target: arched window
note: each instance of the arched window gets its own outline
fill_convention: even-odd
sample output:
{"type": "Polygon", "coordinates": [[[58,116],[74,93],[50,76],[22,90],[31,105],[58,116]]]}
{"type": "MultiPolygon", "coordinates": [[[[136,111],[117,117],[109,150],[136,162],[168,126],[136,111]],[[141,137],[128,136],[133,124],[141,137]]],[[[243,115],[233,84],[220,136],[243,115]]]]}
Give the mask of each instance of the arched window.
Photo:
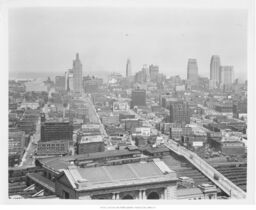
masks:
{"type": "Polygon", "coordinates": [[[129,194],[126,195],[121,198],[125,200],[126,199],[130,200],[134,199],[133,196],[132,196],[129,194]]]}
{"type": "Polygon", "coordinates": [[[147,196],[147,199],[160,199],[160,197],[158,193],[156,192],[152,192],[148,194],[150,195],[147,196]]]}

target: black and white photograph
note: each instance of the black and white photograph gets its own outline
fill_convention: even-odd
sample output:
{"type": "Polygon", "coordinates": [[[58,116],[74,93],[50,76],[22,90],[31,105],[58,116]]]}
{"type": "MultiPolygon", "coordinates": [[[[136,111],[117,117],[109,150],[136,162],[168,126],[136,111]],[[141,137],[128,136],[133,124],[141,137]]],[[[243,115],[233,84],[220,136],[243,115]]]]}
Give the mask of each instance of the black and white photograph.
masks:
{"type": "Polygon", "coordinates": [[[248,98],[255,94],[253,73],[255,69],[252,47],[254,39],[251,21],[255,10],[249,7],[255,2],[250,0],[240,1],[198,1],[148,1],[124,1],[123,5],[118,1],[92,1],[79,5],[60,4],[46,5],[38,3],[20,4],[16,1],[8,1],[5,6],[7,49],[4,54],[7,59],[7,66],[0,72],[6,72],[6,97],[4,115],[9,115],[3,123],[7,134],[1,140],[7,146],[2,146],[5,151],[7,168],[3,168],[8,174],[6,202],[15,203],[26,201],[61,203],[65,200],[85,200],[89,202],[107,200],[113,205],[121,200],[129,200],[130,205],[147,200],[156,200],[153,205],[166,200],[170,203],[189,203],[212,202],[231,203],[251,201],[254,194],[254,180],[255,114],[248,109],[256,105],[248,98]]]}

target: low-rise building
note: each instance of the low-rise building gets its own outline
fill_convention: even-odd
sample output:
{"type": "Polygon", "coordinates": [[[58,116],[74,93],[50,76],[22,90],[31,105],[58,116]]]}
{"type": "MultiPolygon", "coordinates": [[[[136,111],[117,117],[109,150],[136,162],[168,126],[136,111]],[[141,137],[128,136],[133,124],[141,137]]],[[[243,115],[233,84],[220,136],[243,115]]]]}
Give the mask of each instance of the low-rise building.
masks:
{"type": "Polygon", "coordinates": [[[16,130],[17,131],[9,131],[9,142],[8,140],[9,145],[8,152],[9,166],[14,166],[15,164],[19,164],[25,149],[25,133],[24,131],[20,131],[16,130]]]}
{"type": "Polygon", "coordinates": [[[131,132],[135,131],[136,128],[142,126],[142,121],[138,119],[123,119],[122,122],[123,122],[125,126],[123,127],[125,127],[125,131],[131,132]]]}
{"type": "Polygon", "coordinates": [[[176,141],[180,141],[182,137],[183,133],[183,129],[178,127],[173,127],[171,128],[170,129],[170,138],[176,141]]]}
{"type": "Polygon", "coordinates": [[[69,150],[69,142],[65,140],[58,140],[54,141],[50,141],[46,142],[39,141],[37,146],[37,155],[40,156],[45,156],[60,155],[64,155],[68,154],[69,150]]]}
{"type": "Polygon", "coordinates": [[[20,106],[21,110],[22,108],[27,109],[29,108],[30,109],[38,109],[40,106],[38,102],[23,102],[20,106]]]}
{"type": "Polygon", "coordinates": [[[152,146],[148,146],[148,147],[141,149],[143,150],[143,154],[147,155],[148,156],[156,158],[159,157],[170,155],[170,148],[169,150],[166,146],[162,145],[160,146],[155,146],[157,147],[152,146]]]}
{"type": "Polygon", "coordinates": [[[221,144],[221,152],[226,155],[242,155],[246,153],[246,151],[244,143],[242,141],[234,140],[225,140],[227,141],[222,141],[221,144]]]}
{"type": "Polygon", "coordinates": [[[98,152],[103,152],[105,149],[103,140],[102,136],[98,135],[94,136],[82,136],[79,140],[78,138],[77,147],[77,154],[86,154],[98,152]]]}
{"type": "Polygon", "coordinates": [[[9,132],[9,155],[22,154],[24,152],[25,146],[25,132],[23,131],[16,131],[12,132],[9,132]]]}
{"type": "Polygon", "coordinates": [[[168,168],[165,163],[159,160],[159,161],[148,162],[143,164],[139,163],[123,164],[125,165],[108,166],[88,168],[78,168],[75,166],[67,167],[69,168],[64,170],[56,180],[55,189],[57,196],[66,199],[110,199],[114,200],[125,199],[175,199],[177,178],[176,173],[168,168]]]}
{"type": "Polygon", "coordinates": [[[107,116],[102,116],[101,118],[101,122],[105,125],[118,125],[120,123],[119,120],[119,115],[109,115],[107,116]]]}

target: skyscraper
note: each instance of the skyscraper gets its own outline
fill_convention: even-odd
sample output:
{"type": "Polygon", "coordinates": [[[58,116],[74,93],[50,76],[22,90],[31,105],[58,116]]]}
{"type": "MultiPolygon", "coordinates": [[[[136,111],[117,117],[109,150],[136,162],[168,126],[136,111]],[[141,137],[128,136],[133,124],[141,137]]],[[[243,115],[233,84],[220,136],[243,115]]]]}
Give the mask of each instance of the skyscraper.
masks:
{"type": "Polygon", "coordinates": [[[158,77],[159,71],[159,67],[155,65],[151,64],[149,67],[150,79],[151,81],[156,82],[158,77]]]}
{"type": "Polygon", "coordinates": [[[79,55],[77,52],[76,57],[76,58],[73,62],[73,81],[74,91],[78,93],[82,93],[83,88],[82,81],[83,76],[82,73],[82,65],[79,59],[79,55]]]}
{"type": "Polygon", "coordinates": [[[127,59],[126,68],[126,77],[128,77],[132,76],[131,67],[131,63],[130,59],[127,59]]]}
{"type": "Polygon", "coordinates": [[[41,125],[41,141],[43,142],[50,141],[61,140],[72,141],[73,131],[73,126],[71,122],[67,121],[61,121],[63,122],[55,121],[46,121],[48,122],[43,122],[41,125]]]}
{"type": "Polygon", "coordinates": [[[220,80],[221,86],[228,86],[232,85],[234,78],[234,70],[233,66],[221,66],[220,69],[220,80]]]}
{"type": "Polygon", "coordinates": [[[187,80],[188,80],[194,84],[196,84],[198,80],[198,69],[197,60],[195,59],[190,58],[188,61],[187,70],[187,80]]]}
{"type": "Polygon", "coordinates": [[[149,68],[147,64],[144,64],[142,68],[143,73],[144,71],[145,78],[145,82],[149,82],[150,81],[150,77],[149,68]]]}
{"type": "Polygon", "coordinates": [[[218,55],[214,55],[211,57],[210,70],[210,80],[213,88],[219,87],[218,86],[220,82],[220,65],[221,65],[220,61],[220,57],[218,55]]]}
{"type": "Polygon", "coordinates": [[[181,100],[177,99],[172,99],[170,102],[170,122],[172,123],[176,123],[184,125],[185,124],[189,124],[190,122],[190,118],[188,104],[185,102],[181,100]]]}

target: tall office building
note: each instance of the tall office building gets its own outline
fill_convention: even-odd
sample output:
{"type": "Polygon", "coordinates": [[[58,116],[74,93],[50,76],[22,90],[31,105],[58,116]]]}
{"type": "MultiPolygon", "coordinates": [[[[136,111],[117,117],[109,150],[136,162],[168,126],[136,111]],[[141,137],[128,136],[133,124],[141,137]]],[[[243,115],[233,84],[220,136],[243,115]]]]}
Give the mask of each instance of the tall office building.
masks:
{"type": "Polygon", "coordinates": [[[148,64],[144,64],[141,71],[142,71],[145,76],[145,82],[149,82],[150,81],[150,77],[149,68],[147,65],[148,64]]]}
{"type": "Polygon", "coordinates": [[[218,86],[220,82],[220,65],[221,65],[220,61],[220,57],[218,55],[214,55],[211,57],[210,68],[210,79],[211,87],[214,88],[218,87],[218,86]]]}
{"type": "Polygon", "coordinates": [[[74,92],[81,93],[82,93],[83,89],[83,85],[82,81],[83,77],[82,72],[82,65],[79,58],[79,54],[77,52],[76,57],[76,58],[73,62],[73,82],[74,92]]]}
{"type": "Polygon", "coordinates": [[[44,142],[50,141],[61,140],[72,141],[73,135],[73,126],[71,122],[67,121],[60,122],[52,121],[46,121],[41,124],[41,141],[44,142]]]}
{"type": "Polygon", "coordinates": [[[151,64],[149,67],[150,80],[154,82],[156,82],[158,78],[159,71],[159,67],[156,65],[151,64]]]}
{"type": "Polygon", "coordinates": [[[187,70],[187,80],[193,83],[194,84],[196,84],[198,81],[198,69],[197,60],[195,59],[191,59],[191,57],[188,61],[187,70]]]}
{"type": "Polygon", "coordinates": [[[135,106],[146,106],[146,90],[138,89],[137,90],[133,90],[132,92],[131,99],[131,107],[133,108],[135,106]]]}
{"type": "Polygon", "coordinates": [[[220,82],[222,87],[224,86],[228,86],[232,85],[234,78],[234,70],[233,66],[221,66],[220,69],[220,82]]]}
{"type": "Polygon", "coordinates": [[[172,123],[176,123],[184,125],[190,123],[190,116],[189,111],[188,104],[184,102],[181,100],[177,99],[173,99],[170,103],[170,122],[172,123]]]}
{"type": "Polygon", "coordinates": [[[131,66],[131,62],[130,59],[127,59],[126,68],[126,77],[128,77],[132,76],[131,66]]]}

